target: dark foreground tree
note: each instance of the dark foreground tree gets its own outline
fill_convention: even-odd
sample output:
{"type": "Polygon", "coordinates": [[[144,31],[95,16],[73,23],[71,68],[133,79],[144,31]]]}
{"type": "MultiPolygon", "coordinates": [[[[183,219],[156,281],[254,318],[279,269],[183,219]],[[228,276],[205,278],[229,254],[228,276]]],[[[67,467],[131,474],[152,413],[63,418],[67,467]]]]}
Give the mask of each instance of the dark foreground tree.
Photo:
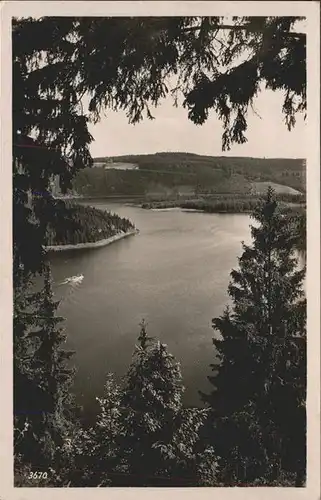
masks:
{"type": "Polygon", "coordinates": [[[80,436],[79,442],[81,445],[79,449],[75,449],[75,473],[72,472],[73,482],[75,486],[98,486],[102,487],[117,485],[119,476],[121,479],[128,471],[128,466],[124,459],[124,455],[122,447],[124,434],[124,410],[121,405],[122,393],[122,387],[116,382],[113,374],[108,373],[104,387],[104,392],[102,397],[96,398],[99,404],[99,412],[94,426],[80,436]]]}
{"type": "Polygon", "coordinates": [[[168,352],[166,346],[158,342],[154,342],[147,336],[145,324],[143,323],[131,366],[127,374],[122,401],[122,406],[128,410],[126,415],[124,445],[126,460],[130,466],[128,472],[132,475],[129,479],[131,485],[143,486],[157,484],[163,485],[163,479],[169,476],[167,471],[163,470],[161,456],[158,446],[162,444],[166,446],[171,441],[174,432],[175,418],[183,406],[181,398],[183,390],[179,366],[168,352]],[[161,477],[157,481],[157,476],[161,477]]]}
{"type": "Polygon", "coordinates": [[[30,294],[18,289],[16,291],[14,327],[15,337],[17,344],[14,350],[14,369],[15,401],[14,408],[16,437],[15,444],[15,452],[33,467],[47,470],[55,467],[59,470],[64,464],[64,443],[72,429],[75,408],[70,389],[73,377],[73,370],[68,366],[72,352],[63,348],[66,337],[59,324],[63,319],[56,315],[58,303],[54,301],[51,286],[51,279],[49,267],[45,273],[45,285],[41,291],[30,294]]]}
{"type": "Polygon", "coordinates": [[[121,409],[123,416],[123,429],[120,433],[122,445],[120,454],[123,458],[123,475],[119,477],[118,485],[137,486],[184,486],[215,485],[217,476],[217,461],[213,448],[203,446],[199,438],[199,430],[204,424],[206,417],[206,411],[193,408],[183,408],[182,400],[183,390],[179,365],[168,351],[166,345],[152,340],[146,333],[146,327],[143,323],[131,366],[126,377],[121,402],[121,409]]]}
{"type": "Polygon", "coordinates": [[[304,269],[298,269],[298,262],[295,256],[295,232],[291,219],[284,214],[275,199],[273,190],[269,189],[265,199],[253,213],[254,223],[251,229],[253,242],[251,246],[243,245],[243,254],[239,259],[239,269],[232,271],[228,291],[233,303],[232,308],[227,308],[222,316],[213,320],[213,327],[219,333],[213,341],[219,362],[211,367],[216,374],[208,378],[215,389],[209,394],[202,397],[210,405],[211,413],[209,433],[215,441],[218,453],[222,458],[228,481],[252,481],[260,476],[274,481],[283,471],[296,474],[297,485],[304,483],[306,458],[305,442],[306,438],[305,396],[306,392],[306,303],[303,290],[304,269]],[[252,422],[251,436],[243,440],[244,432],[248,433],[246,420],[252,422]]]}

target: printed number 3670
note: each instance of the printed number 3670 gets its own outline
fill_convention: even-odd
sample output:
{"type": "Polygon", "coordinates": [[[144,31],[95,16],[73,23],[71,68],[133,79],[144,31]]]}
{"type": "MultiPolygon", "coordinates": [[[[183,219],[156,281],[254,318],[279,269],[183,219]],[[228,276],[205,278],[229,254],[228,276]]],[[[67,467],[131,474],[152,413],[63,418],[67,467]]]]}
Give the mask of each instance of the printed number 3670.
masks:
{"type": "Polygon", "coordinates": [[[28,479],[47,479],[48,475],[48,473],[46,472],[41,472],[37,471],[33,472],[31,471],[29,474],[28,479]]]}

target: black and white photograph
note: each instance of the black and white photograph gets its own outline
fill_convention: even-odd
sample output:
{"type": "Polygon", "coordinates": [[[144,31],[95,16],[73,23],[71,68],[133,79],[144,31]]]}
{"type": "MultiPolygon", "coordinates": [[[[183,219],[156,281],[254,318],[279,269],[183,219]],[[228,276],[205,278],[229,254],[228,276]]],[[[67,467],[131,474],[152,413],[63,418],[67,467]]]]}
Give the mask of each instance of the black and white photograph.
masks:
{"type": "MultiPolygon", "coordinates": [[[[166,15],[147,13],[108,15],[108,2],[92,2],[106,7],[106,15],[91,13],[87,3],[86,15],[74,8],[74,15],[52,7],[48,16],[38,3],[39,16],[17,9],[10,19],[11,54],[7,71],[12,72],[11,151],[12,260],[5,265],[12,278],[12,332],[5,331],[12,348],[12,424],[14,488],[184,488],[239,488],[307,488],[310,475],[308,464],[317,464],[316,454],[308,452],[307,391],[309,376],[317,383],[318,368],[308,376],[308,336],[318,342],[320,331],[308,318],[310,296],[307,272],[313,273],[319,290],[319,255],[310,260],[307,226],[312,235],[309,206],[320,208],[320,201],[312,201],[314,163],[309,161],[310,110],[314,105],[307,97],[308,71],[309,19],[296,8],[284,15],[258,15],[247,6],[254,2],[209,2],[208,14],[177,14],[168,1],[166,15]]],[[[172,2],[183,7],[197,2],[172,2]]]]}

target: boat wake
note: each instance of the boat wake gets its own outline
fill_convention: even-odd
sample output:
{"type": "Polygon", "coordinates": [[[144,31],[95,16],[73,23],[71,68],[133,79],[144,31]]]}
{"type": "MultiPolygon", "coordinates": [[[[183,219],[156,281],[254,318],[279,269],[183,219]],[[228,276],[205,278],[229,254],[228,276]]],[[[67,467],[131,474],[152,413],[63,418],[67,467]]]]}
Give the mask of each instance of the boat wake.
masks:
{"type": "Polygon", "coordinates": [[[73,285],[74,284],[80,284],[83,280],[85,275],[81,274],[80,275],[72,276],[65,279],[65,280],[60,283],[60,285],[69,284],[69,283],[73,285]]]}
{"type": "Polygon", "coordinates": [[[72,276],[65,279],[60,283],[57,285],[64,285],[68,284],[71,286],[66,290],[68,290],[65,295],[65,296],[60,299],[60,305],[65,305],[70,302],[73,303],[75,299],[75,293],[78,289],[84,278],[84,274],[79,274],[81,275],[72,276]]]}

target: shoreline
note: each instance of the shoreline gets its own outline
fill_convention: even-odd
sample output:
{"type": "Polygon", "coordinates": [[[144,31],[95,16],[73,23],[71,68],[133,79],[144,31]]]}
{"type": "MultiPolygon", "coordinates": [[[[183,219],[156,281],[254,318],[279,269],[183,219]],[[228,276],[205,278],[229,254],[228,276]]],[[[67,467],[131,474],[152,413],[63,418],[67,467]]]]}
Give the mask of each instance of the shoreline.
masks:
{"type": "Polygon", "coordinates": [[[49,252],[57,252],[71,250],[78,250],[83,249],[98,248],[109,245],[114,242],[122,239],[139,233],[139,229],[135,229],[125,232],[120,232],[115,235],[105,239],[99,240],[95,242],[91,242],[75,244],[59,245],[45,246],[45,249],[49,252]]]}
{"type": "Polygon", "coordinates": [[[196,213],[213,214],[211,215],[219,214],[238,215],[247,214],[245,215],[251,214],[251,211],[241,211],[243,212],[237,211],[234,212],[230,211],[210,211],[198,209],[191,209],[179,207],[173,207],[169,208],[144,208],[144,210],[148,210],[158,212],[164,212],[177,211],[189,213],[196,213]]]}
{"type": "Polygon", "coordinates": [[[142,207],[142,205],[133,205],[135,206],[144,209],[142,210],[147,210],[157,212],[171,212],[171,211],[191,213],[200,213],[216,215],[219,214],[226,215],[241,215],[243,214],[248,215],[252,213],[250,210],[238,211],[225,211],[221,210],[213,211],[209,211],[205,209],[201,209],[185,208],[179,206],[163,208],[150,208],[142,207]]]}
{"type": "MultiPolygon", "coordinates": [[[[222,215],[251,215],[254,210],[248,208],[241,210],[236,208],[230,209],[219,209],[214,206],[213,207],[209,206],[204,208],[190,208],[178,205],[167,207],[158,206],[154,206],[151,203],[148,207],[144,204],[136,204],[136,206],[144,210],[158,212],[177,212],[196,213],[200,213],[222,215]]],[[[304,208],[304,204],[287,203],[282,201],[279,203],[286,207],[295,208],[304,208]]]]}

